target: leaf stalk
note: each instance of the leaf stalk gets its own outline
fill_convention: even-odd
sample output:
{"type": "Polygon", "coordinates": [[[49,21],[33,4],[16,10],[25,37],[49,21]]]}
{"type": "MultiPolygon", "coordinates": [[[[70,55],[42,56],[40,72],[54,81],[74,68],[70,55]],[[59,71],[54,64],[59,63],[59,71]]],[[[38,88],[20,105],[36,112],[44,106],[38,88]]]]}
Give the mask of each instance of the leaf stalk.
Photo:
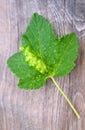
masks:
{"type": "Polygon", "coordinates": [[[57,83],[53,77],[50,77],[57,88],[64,97],[68,103],[75,114],[78,119],[80,119],[80,116],[76,109],[75,109],[73,105],[66,95],[61,88],[57,83]]]}

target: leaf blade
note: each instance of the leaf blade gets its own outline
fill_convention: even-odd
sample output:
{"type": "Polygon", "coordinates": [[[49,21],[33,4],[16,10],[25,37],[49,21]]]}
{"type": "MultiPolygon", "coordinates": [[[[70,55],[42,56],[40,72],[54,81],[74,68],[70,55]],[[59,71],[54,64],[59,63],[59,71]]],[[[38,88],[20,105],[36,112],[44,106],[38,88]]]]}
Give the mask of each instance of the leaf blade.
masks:
{"type": "Polygon", "coordinates": [[[75,63],[74,63],[78,55],[78,50],[79,46],[77,37],[76,37],[75,33],[72,33],[67,35],[63,37],[62,37],[58,43],[58,47],[57,50],[59,54],[59,56],[58,54],[59,60],[57,64],[56,64],[54,68],[55,68],[56,72],[56,76],[64,76],[70,72],[73,68],[75,65],[75,63]]]}
{"type": "Polygon", "coordinates": [[[42,85],[44,85],[46,81],[46,77],[42,75],[36,76],[35,74],[34,78],[31,74],[31,76],[24,79],[19,79],[18,87],[22,89],[38,89],[42,87],[44,86],[42,85]]]}
{"type": "Polygon", "coordinates": [[[46,79],[46,77],[37,71],[26,63],[24,55],[20,52],[18,53],[17,53],[12,56],[8,59],[7,63],[12,72],[19,78],[20,78],[19,86],[22,86],[23,81],[24,81],[26,81],[28,83],[27,81],[30,81],[30,83],[29,87],[25,86],[27,84],[24,82],[24,83],[22,88],[25,89],[36,89],[41,87],[41,85],[43,85],[45,83],[46,79]],[[32,83],[33,81],[33,87],[32,85],[31,81],[32,83]]]}
{"type": "Polygon", "coordinates": [[[54,59],[55,55],[54,51],[52,50],[54,50],[56,46],[54,41],[56,40],[56,37],[53,31],[52,26],[43,16],[39,15],[36,12],[32,17],[32,18],[29,25],[28,26],[25,33],[22,36],[21,40],[24,46],[25,43],[27,46],[31,46],[31,47],[35,52],[36,55],[41,57],[41,58],[45,63],[45,64],[50,66],[54,64],[56,62],[52,59],[54,59]],[[51,44],[51,48],[50,46],[51,44]]]}

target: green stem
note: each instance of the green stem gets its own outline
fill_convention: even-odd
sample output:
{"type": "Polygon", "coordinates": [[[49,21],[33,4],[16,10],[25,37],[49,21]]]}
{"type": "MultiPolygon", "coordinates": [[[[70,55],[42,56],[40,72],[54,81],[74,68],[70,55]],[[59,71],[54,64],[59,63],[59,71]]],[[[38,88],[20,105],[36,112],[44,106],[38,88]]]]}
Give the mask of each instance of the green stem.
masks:
{"type": "Polygon", "coordinates": [[[80,115],[79,114],[72,104],[71,102],[63,91],[60,87],[56,82],[54,78],[52,77],[50,77],[57,88],[64,97],[72,109],[78,119],[80,119],[80,115]]]}

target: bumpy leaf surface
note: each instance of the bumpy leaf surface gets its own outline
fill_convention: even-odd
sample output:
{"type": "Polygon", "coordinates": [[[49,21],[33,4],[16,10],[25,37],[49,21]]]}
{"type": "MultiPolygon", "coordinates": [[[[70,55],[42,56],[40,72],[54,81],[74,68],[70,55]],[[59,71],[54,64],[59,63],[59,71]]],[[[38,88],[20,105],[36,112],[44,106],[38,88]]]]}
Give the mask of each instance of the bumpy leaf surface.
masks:
{"type": "Polygon", "coordinates": [[[10,67],[11,71],[18,77],[20,78],[18,85],[20,88],[31,89],[36,89],[40,87],[45,83],[46,79],[46,77],[38,71],[33,68],[34,67],[29,66],[25,60],[25,56],[20,52],[18,53],[17,53],[10,57],[7,62],[9,67],[10,67]]]}
{"type": "Polygon", "coordinates": [[[52,27],[52,26],[45,18],[40,15],[39,15],[36,13],[34,13],[28,26],[25,33],[21,36],[22,45],[20,48],[20,52],[15,54],[8,59],[7,63],[13,73],[15,73],[16,76],[20,78],[19,81],[18,85],[20,88],[29,89],[35,89],[39,88],[45,83],[46,79],[52,76],[63,76],[69,73],[73,68],[75,64],[74,63],[75,59],[77,58],[78,52],[78,47],[79,47],[77,38],[75,34],[76,33],[72,33],[60,38],[57,38],[54,33],[52,27]]]}

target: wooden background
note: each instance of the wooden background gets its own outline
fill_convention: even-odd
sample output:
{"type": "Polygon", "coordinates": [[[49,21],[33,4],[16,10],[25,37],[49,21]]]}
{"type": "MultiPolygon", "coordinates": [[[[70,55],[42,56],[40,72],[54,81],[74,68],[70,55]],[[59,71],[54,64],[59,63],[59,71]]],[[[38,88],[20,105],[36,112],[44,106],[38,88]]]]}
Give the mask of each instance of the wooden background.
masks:
{"type": "Polygon", "coordinates": [[[0,0],[0,130],[85,130],[85,0],[0,0]],[[74,114],[67,103],[54,85],[49,79],[44,87],[36,91],[32,90],[28,91],[17,89],[17,84],[18,80],[10,71],[7,66],[6,62],[8,57],[19,50],[20,42],[20,38],[26,27],[31,17],[34,12],[41,14],[47,18],[53,25],[56,35],[61,36],[67,33],[74,31],[77,35],[79,39],[80,45],[80,52],[77,60],[77,64],[73,71],[66,77],[58,78],[56,76],[56,80],[61,87],[68,96],[80,114],[82,119],[77,120],[74,114]]]}

